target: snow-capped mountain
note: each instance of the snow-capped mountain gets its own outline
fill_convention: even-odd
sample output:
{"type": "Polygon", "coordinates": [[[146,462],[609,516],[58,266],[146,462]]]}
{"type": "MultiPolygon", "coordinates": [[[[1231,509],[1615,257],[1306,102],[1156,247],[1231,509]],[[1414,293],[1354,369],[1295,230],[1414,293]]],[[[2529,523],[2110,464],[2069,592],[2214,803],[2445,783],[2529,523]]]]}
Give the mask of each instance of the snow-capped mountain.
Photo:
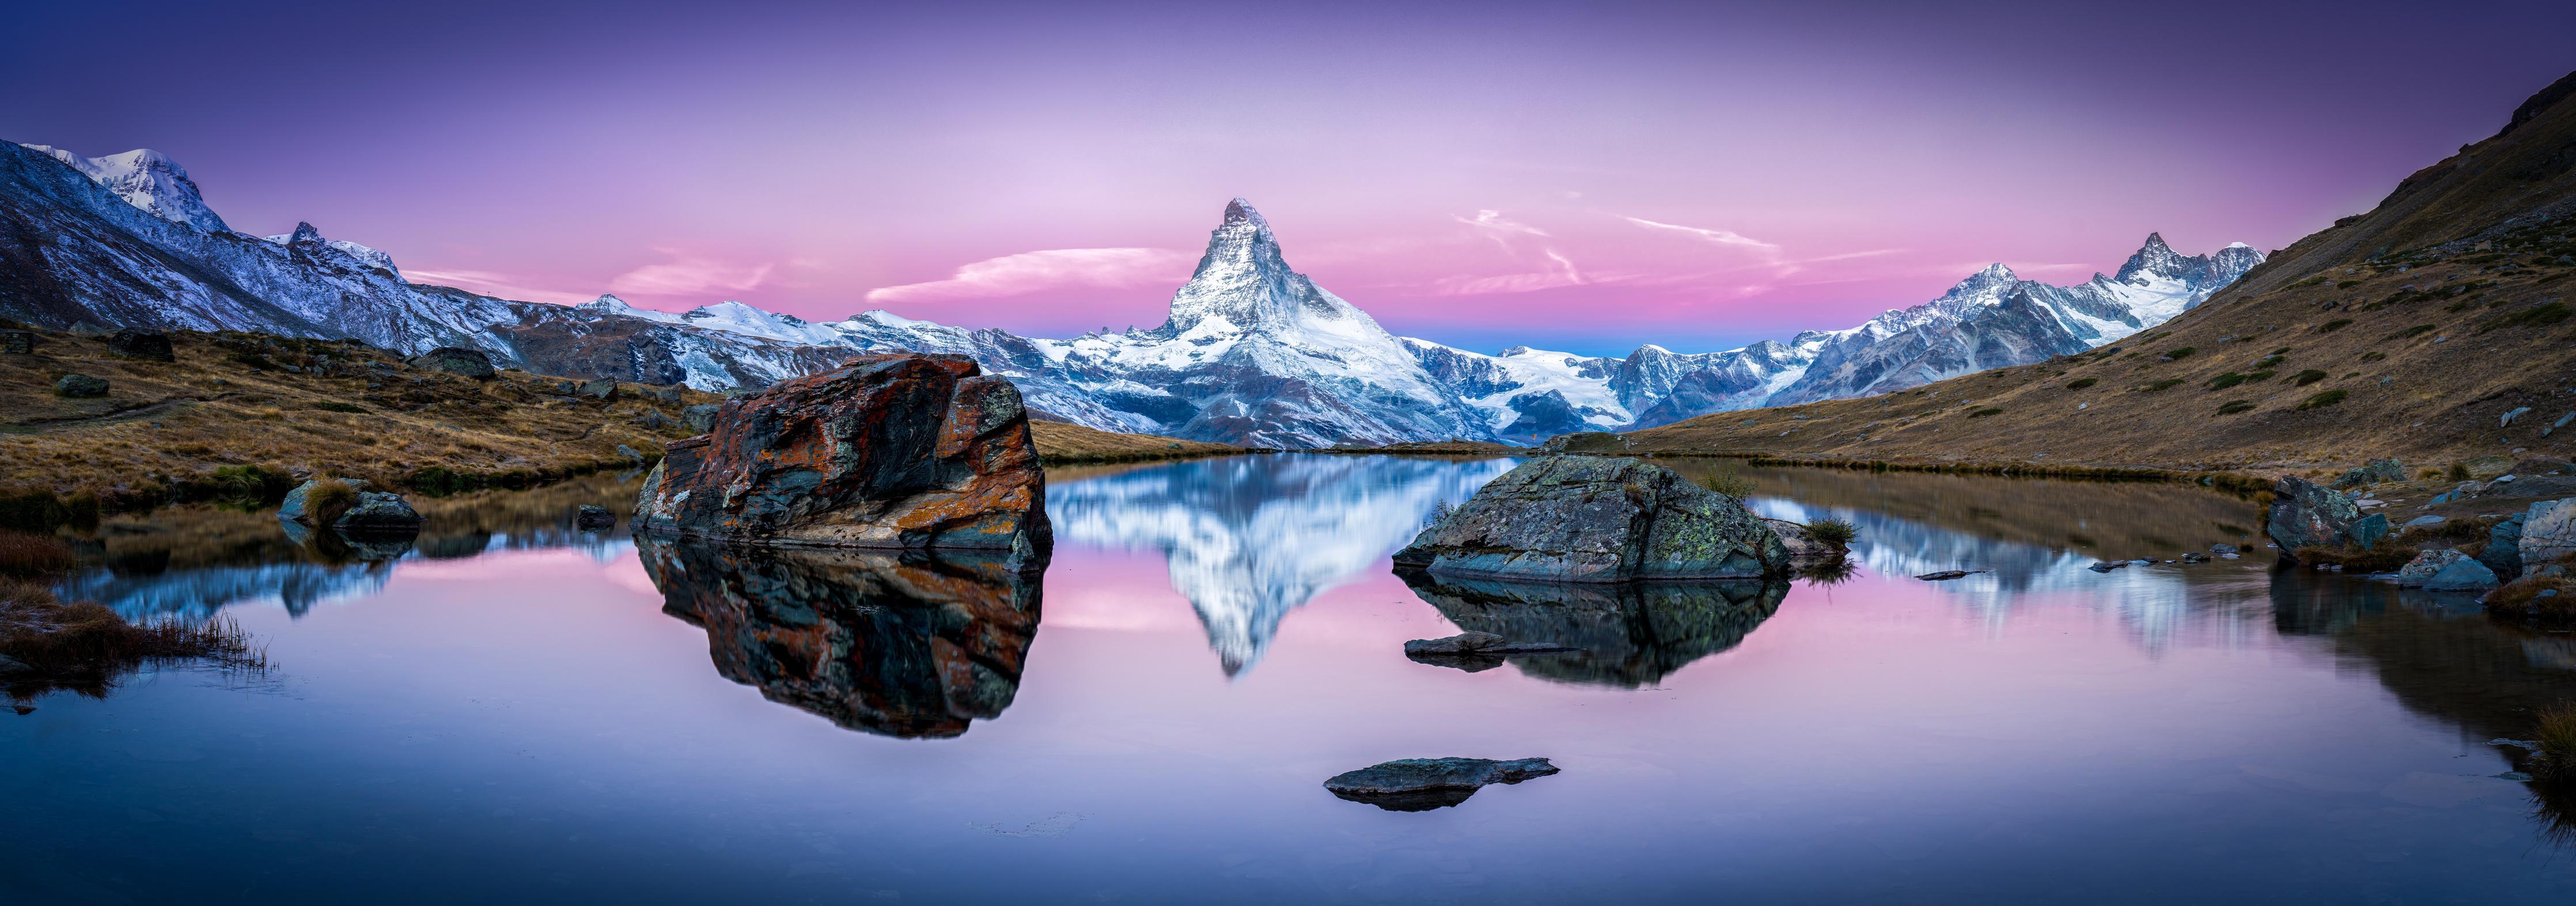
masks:
{"type": "Polygon", "coordinates": [[[1926,304],[1887,312],[1863,325],[1713,353],[1681,354],[1648,344],[1621,360],[1516,347],[1491,356],[1387,333],[1371,316],[1290,268],[1271,225],[1243,198],[1227,204],[1191,279],[1175,292],[1161,327],[1054,340],[948,326],[872,310],[841,321],[811,322],[730,300],[677,314],[637,308],[610,294],[574,307],[506,300],[406,280],[389,254],[356,242],[326,239],[308,223],[283,236],[257,237],[226,229],[179,165],[149,150],[88,159],[46,146],[0,143],[0,260],[0,315],[49,327],[223,329],[361,341],[410,353],[447,345],[483,348],[503,363],[542,373],[726,389],[764,384],[826,367],[851,352],[916,351],[966,355],[1016,383],[1035,412],[1092,427],[1263,446],[1296,447],[1451,439],[1534,442],[1565,431],[1649,427],[1717,411],[1886,392],[1984,368],[2024,363],[2121,339],[2198,304],[2263,258],[2240,244],[2206,256],[2180,256],[2155,235],[2115,274],[2067,288],[2023,280],[1995,264],[1926,304]]]}
{"type": "Polygon", "coordinates": [[[88,158],[45,145],[23,145],[26,149],[50,156],[74,168],[140,210],[165,219],[212,231],[225,231],[228,227],[202,200],[198,187],[178,164],[155,150],[140,149],[99,158],[88,158]]]}
{"type": "Polygon", "coordinates": [[[1785,342],[1765,341],[1718,353],[1678,354],[1650,343],[1620,360],[1537,353],[1522,347],[1489,357],[1414,338],[1405,341],[1426,367],[1489,419],[1488,426],[1506,440],[1527,441],[1570,430],[1622,430],[1667,424],[1707,413],[1885,393],[1990,368],[2030,363],[2118,341],[2196,306],[2263,260],[2263,254],[2240,242],[2201,257],[2179,255],[2155,233],[2115,274],[2066,287],[2021,279],[2000,262],[1965,278],[1940,297],[1910,308],[1890,310],[1855,328],[1801,333],[1785,342]]]}

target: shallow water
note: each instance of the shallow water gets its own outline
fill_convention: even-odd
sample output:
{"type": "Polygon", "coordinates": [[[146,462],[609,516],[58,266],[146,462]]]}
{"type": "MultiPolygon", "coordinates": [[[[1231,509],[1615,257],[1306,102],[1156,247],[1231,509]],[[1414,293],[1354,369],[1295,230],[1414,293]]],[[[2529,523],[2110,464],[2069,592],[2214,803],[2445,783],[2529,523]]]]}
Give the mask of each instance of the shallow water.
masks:
{"type": "Polygon", "coordinates": [[[1856,571],[1840,581],[1626,594],[1407,584],[1386,563],[1436,503],[1463,500],[1510,461],[1288,455],[1056,473],[1048,490],[1059,546],[1040,583],[842,555],[749,557],[572,531],[573,503],[624,503],[633,485],[604,481],[443,509],[419,547],[391,563],[293,548],[253,519],[110,537],[71,589],[137,614],[225,612],[267,641],[275,670],[257,677],[175,668],[130,678],[104,698],[46,694],[23,716],[0,715],[0,902],[737,902],[1591,902],[2565,902],[2576,893],[2576,852],[2491,738],[2525,733],[2531,706],[2576,696],[2576,643],[2491,623],[2468,601],[2268,567],[2268,558],[2088,571],[2103,557],[2167,557],[2242,537],[2261,517],[2252,503],[2190,487],[1754,469],[1766,513],[1857,522],[1856,571]],[[1562,774],[1484,790],[1452,808],[1400,813],[1333,798],[1321,780],[1383,759],[1445,755],[1553,758],[1562,774]],[[1407,661],[1399,646],[1464,625],[1573,638],[1585,651],[1461,669],[1407,661]],[[1964,566],[1995,572],[1934,584],[1909,575],[1964,566]]]}

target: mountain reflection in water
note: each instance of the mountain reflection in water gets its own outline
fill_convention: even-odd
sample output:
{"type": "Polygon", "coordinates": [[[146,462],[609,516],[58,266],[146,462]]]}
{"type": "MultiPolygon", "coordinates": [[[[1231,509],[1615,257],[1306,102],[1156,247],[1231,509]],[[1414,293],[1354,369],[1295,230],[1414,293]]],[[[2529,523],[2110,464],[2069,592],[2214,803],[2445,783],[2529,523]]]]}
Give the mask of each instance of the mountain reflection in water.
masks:
{"type": "Polygon", "coordinates": [[[961,736],[973,720],[996,718],[1013,700],[1040,618],[1040,580],[1006,570],[999,559],[940,559],[885,551],[768,549],[641,540],[636,547],[648,574],[664,596],[664,612],[704,628],[715,669],[728,679],[756,687],[765,698],[811,712],[846,728],[901,738],[961,736]]]}
{"type": "Polygon", "coordinates": [[[1519,460],[1293,454],[1225,458],[1146,467],[1049,485],[1049,514],[1059,541],[1115,549],[1153,548],[1167,555],[1173,588],[1191,601],[1226,674],[1236,676],[1260,660],[1287,613],[1339,582],[1374,567],[1413,538],[1436,505],[1463,503],[1482,485],[1510,469],[1519,460]]]}

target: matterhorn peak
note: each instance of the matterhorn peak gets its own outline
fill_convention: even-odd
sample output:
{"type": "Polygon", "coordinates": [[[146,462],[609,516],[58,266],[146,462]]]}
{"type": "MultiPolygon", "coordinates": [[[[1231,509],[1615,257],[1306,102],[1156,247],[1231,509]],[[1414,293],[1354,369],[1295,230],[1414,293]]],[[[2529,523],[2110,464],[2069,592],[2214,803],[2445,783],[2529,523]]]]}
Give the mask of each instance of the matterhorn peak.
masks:
{"type": "Polygon", "coordinates": [[[1318,288],[1308,278],[1291,270],[1266,219],[1246,199],[1234,198],[1225,206],[1221,223],[1211,232],[1209,243],[1190,281],[1175,293],[1164,330],[1178,335],[1205,327],[1222,334],[1247,329],[1283,327],[1303,315],[1331,318],[1368,317],[1342,300],[1318,288]]]}

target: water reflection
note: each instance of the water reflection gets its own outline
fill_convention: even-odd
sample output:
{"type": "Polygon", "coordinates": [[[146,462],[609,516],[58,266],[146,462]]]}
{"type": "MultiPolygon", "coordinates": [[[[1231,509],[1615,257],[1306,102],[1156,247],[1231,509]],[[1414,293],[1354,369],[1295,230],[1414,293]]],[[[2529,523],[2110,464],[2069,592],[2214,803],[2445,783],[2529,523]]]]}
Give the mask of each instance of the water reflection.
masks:
{"type": "Polygon", "coordinates": [[[947,738],[962,735],[973,720],[996,718],[1012,703],[1040,617],[1040,582],[993,559],[942,559],[880,551],[763,549],[647,540],[636,543],[644,567],[664,596],[664,612],[704,628],[717,673],[758,689],[765,698],[811,712],[846,728],[901,738],[947,738]]]}
{"type": "MultiPolygon", "coordinates": [[[[1777,611],[1792,583],[1754,580],[1596,584],[1558,584],[1446,579],[1416,569],[1399,572],[1417,595],[1461,628],[1495,634],[1513,642],[1552,643],[1581,649],[1573,652],[1511,657],[1511,663],[1524,674],[1560,682],[1633,688],[1651,685],[1684,665],[1732,648],[1777,611]]],[[[1454,666],[1481,670],[1501,663],[1502,658],[1460,658],[1454,666]]]]}
{"type": "Polygon", "coordinates": [[[623,532],[583,531],[573,522],[580,504],[604,505],[624,519],[631,512],[638,481],[634,476],[597,475],[529,491],[497,491],[411,501],[427,520],[416,538],[352,539],[276,519],[272,511],[172,510],[112,518],[102,525],[97,538],[84,543],[88,566],[61,584],[58,594],[66,600],[97,601],[133,618],[163,615],[203,616],[239,604],[275,602],[298,618],[324,603],[379,595],[403,562],[470,558],[494,550],[577,548],[603,563],[625,555],[631,547],[623,532]]]}
{"type": "Polygon", "coordinates": [[[1172,586],[1192,603],[1226,674],[1235,676],[1259,661],[1286,614],[1326,589],[1375,565],[1409,541],[1439,502],[1459,503],[1518,462],[1511,459],[1464,460],[1389,456],[1276,455],[1227,458],[1148,467],[1049,486],[1049,516],[1061,539],[1102,548],[1159,550],[1167,556],[1172,586]]]}

